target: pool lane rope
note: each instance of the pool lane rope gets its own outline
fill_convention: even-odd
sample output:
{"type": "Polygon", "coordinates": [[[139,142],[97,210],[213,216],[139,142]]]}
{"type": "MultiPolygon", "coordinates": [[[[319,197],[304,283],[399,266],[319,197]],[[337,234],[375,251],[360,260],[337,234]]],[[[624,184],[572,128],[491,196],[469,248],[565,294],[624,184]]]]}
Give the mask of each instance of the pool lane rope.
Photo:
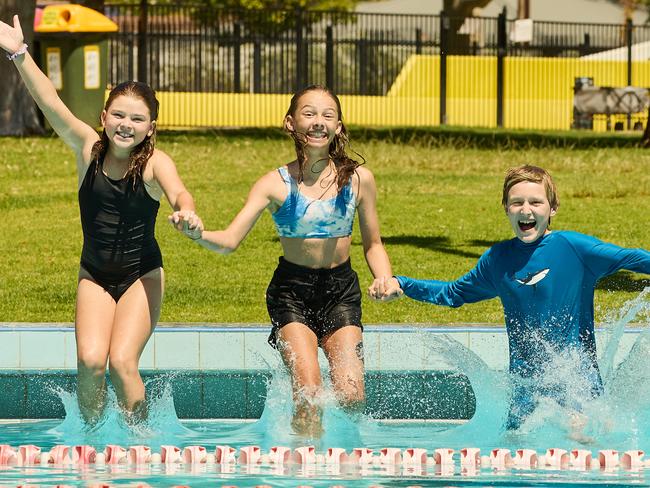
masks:
{"type": "Polygon", "coordinates": [[[238,451],[229,445],[218,445],[213,451],[209,451],[203,446],[195,445],[182,448],[171,445],[163,445],[159,452],[154,452],[149,446],[138,445],[125,448],[118,445],[107,445],[102,452],[89,445],[57,445],[47,452],[35,445],[22,445],[16,448],[6,444],[0,446],[0,466],[69,465],[140,465],[181,464],[192,465],[201,464],[226,466],[239,465],[356,465],[368,467],[397,466],[416,467],[439,466],[442,471],[454,473],[457,457],[461,468],[467,471],[475,471],[483,469],[532,468],[567,469],[636,469],[650,467],[650,459],[644,459],[644,450],[629,450],[621,453],[612,449],[599,450],[595,457],[591,451],[582,449],[565,450],[558,448],[549,448],[542,456],[534,449],[518,449],[514,451],[503,448],[492,449],[488,455],[482,455],[479,448],[469,447],[458,450],[447,448],[436,448],[430,455],[425,448],[384,448],[377,451],[366,447],[356,448],[349,452],[342,448],[332,447],[321,453],[317,453],[314,446],[305,446],[292,449],[285,446],[275,446],[265,453],[257,446],[243,446],[238,451]]]}

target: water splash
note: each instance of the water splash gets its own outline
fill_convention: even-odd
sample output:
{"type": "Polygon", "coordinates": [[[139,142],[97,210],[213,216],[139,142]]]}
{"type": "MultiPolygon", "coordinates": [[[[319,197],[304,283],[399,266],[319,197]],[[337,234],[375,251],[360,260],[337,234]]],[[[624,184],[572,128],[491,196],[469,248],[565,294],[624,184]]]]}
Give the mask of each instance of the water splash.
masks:
{"type": "Polygon", "coordinates": [[[443,445],[457,448],[481,444],[485,446],[492,444],[501,437],[508,410],[508,400],[511,394],[512,386],[506,373],[491,369],[479,356],[452,337],[445,334],[436,335],[434,340],[429,339],[425,342],[427,353],[427,361],[443,361],[451,370],[466,376],[473,388],[476,405],[475,414],[468,423],[447,430],[436,435],[432,442],[437,447],[443,445]]]}
{"type": "Polygon", "coordinates": [[[647,366],[650,355],[650,329],[639,335],[629,352],[617,366],[615,359],[619,353],[625,329],[632,321],[646,317],[650,311],[650,289],[646,288],[641,294],[628,302],[604,324],[606,344],[598,362],[606,392],[595,399],[591,393],[591,384],[585,371],[583,359],[574,350],[558,351],[549,345],[545,349],[550,359],[539,376],[535,378],[535,387],[545,391],[561,390],[563,399],[561,403],[541,394],[532,398],[539,405],[516,431],[506,431],[503,426],[509,410],[509,399],[516,388],[531,388],[530,380],[492,370],[475,354],[453,338],[436,335],[435,341],[428,339],[425,344],[431,360],[443,361],[452,369],[467,376],[473,388],[476,399],[476,413],[468,423],[437,435],[434,442],[451,446],[474,445],[479,447],[522,446],[543,449],[551,445],[569,447],[581,444],[588,448],[617,447],[628,449],[641,447],[642,442],[650,438],[650,370],[647,366]]]}
{"type": "Polygon", "coordinates": [[[311,438],[295,434],[292,429],[291,424],[293,413],[293,394],[290,376],[284,367],[278,363],[272,370],[273,374],[267,385],[267,395],[264,410],[259,420],[253,424],[242,428],[238,433],[245,431],[249,433],[257,433],[260,439],[259,443],[264,450],[276,445],[282,445],[294,447],[305,445],[314,445],[318,450],[335,445],[350,448],[362,445],[359,433],[359,423],[363,420],[359,418],[354,419],[340,408],[325,370],[320,372],[324,381],[322,392],[313,400],[323,413],[322,417],[323,435],[311,438]]]}
{"type": "Polygon", "coordinates": [[[76,394],[60,389],[53,389],[63,404],[65,411],[65,417],[62,423],[52,429],[48,433],[55,436],[61,444],[74,445],[86,444],[101,447],[108,444],[133,445],[145,444],[157,447],[164,444],[177,444],[191,432],[181,424],[176,414],[172,394],[172,375],[151,378],[146,381],[149,414],[145,421],[134,424],[127,421],[112,389],[108,389],[107,402],[103,414],[95,425],[86,424],[80,413],[76,394]]]}

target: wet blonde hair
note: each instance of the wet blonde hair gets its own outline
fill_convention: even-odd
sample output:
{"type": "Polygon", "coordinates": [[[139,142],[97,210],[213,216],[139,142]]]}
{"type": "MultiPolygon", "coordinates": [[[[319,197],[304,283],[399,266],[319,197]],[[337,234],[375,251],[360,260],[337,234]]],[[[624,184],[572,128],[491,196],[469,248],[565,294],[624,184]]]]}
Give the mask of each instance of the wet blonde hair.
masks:
{"type": "Polygon", "coordinates": [[[525,182],[539,183],[543,185],[548,200],[551,208],[555,210],[559,207],[559,199],[554,181],[549,173],[545,169],[531,165],[523,165],[518,167],[509,169],[506,174],[503,185],[502,202],[503,208],[507,207],[508,197],[511,188],[518,183],[525,182]]]}

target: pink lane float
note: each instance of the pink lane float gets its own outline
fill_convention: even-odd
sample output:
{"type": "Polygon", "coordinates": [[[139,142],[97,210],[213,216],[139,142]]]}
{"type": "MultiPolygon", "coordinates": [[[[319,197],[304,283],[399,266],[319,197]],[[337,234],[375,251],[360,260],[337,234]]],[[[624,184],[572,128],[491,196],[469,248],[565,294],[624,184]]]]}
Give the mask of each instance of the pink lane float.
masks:
{"type": "Polygon", "coordinates": [[[366,447],[356,448],[349,452],[342,448],[332,447],[321,453],[317,453],[314,446],[304,446],[293,449],[285,446],[275,446],[265,453],[257,446],[244,446],[238,450],[230,446],[220,445],[210,452],[203,446],[187,446],[183,448],[169,445],[161,446],[160,452],[153,452],[149,446],[137,445],[126,448],[116,445],[107,445],[103,451],[97,451],[95,447],[86,445],[67,446],[63,445],[54,446],[50,451],[44,451],[36,445],[22,445],[16,448],[5,444],[0,444],[0,466],[67,465],[216,465],[290,465],[354,465],[379,468],[389,466],[420,467],[435,466],[447,472],[455,467],[456,458],[458,454],[460,467],[466,470],[491,469],[551,469],[555,470],[572,469],[638,469],[650,467],[650,459],[644,459],[645,451],[631,450],[621,453],[612,449],[599,450],[595,456],[591,451],[582,449],[566,450],[558,448],[549,448],[542,456],[534,449],[518,449],[513,452],[509,449],[501,448],[492,449],[488,455],[481,456],[481,449],[469,447],[458,450],[447,448],[436,448],[431,455],[424,448],[383,448],[377,451],[366,447]]]}

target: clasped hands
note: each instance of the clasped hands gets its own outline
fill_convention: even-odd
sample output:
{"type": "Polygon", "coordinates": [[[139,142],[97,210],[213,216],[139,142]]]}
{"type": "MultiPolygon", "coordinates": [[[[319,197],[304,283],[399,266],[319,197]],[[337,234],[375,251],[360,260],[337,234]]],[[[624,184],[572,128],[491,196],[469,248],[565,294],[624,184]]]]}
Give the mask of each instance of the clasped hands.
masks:
{"type": "Polygon", "coordinates": [[[403,291],[395,277],[382,276],[384,277],[375,278],[368,290],[370,298],[376,301],[388,302],[403,296],[403,291]]]}
{"type": "Polygon", "coordinates": [[[193,240],[201,239],[204,228],[203,223],[199,216],[194,211],[188,210],[179,210],[173,212],[168,218],[169,222],[174,228],[193,240]]]}

